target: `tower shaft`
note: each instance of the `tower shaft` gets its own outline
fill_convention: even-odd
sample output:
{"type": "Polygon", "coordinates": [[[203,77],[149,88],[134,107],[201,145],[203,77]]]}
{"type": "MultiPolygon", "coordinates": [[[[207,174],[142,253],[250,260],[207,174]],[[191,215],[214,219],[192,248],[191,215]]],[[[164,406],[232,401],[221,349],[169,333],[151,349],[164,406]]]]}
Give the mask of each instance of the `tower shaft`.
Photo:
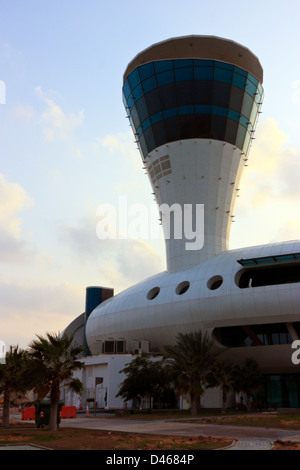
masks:
{"type": "Polygon", "coordinates": [[[147,162],[149,173],[153,173],[151,180],[153,188],[160,210],[165,236],[167,263],[168,272],[180,271],[201,263],[228,249],[229,237],[238,185],[244,162],[239,149],[230,144],[219,141],[207,139],[189,139],[184,141],[176,141],[162,146],[150,153],[147,162]],[[168,232],[169,222],[171,222],[168,232]]]}
{"type": "Polygon", "coordinates": [[[170,214],[167,209],[176,205],[180,207],[182,216],[180,236],[175,215],[172,211],[171,230],[165,233],[168,271],[173,272],[198,264],[227,249],[235,201],[242,169],[246,162],[263,97],[262,80],[262,70],[258,60],[249,50],[236,43],[215,37],[190,36],[170,40],[154,45],[138,55],[128,66],[124,76],[123,99],[132,128],[158,204],[165,206],[161,213],[163,225],[166,230],[166,219],[170,214]],[[188,206],[192,207],[192,219],[188,228],[185,217],[188,206]],[[200,205],[204,206],[204,220],[197,211],[200,205]],[[195,234],[194,247],[191,242],[191,231],[195,234]],[[199,243],[202,234],[204,243],[199,243]]]}

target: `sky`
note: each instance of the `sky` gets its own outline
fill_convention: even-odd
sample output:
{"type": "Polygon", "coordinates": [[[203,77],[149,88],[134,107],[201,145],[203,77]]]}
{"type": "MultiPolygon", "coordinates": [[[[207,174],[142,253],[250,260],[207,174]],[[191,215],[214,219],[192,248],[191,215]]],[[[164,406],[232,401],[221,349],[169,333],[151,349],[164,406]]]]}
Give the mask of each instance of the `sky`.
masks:
{"type": "MultiPolygon", "coordinates": [[[[84,311],[86,286],[114,287],[116,293],[166,268],[164,241],[157,238],[102,240],[97,237],[98,210],[106,204],[120,209],[120,198],[127,201],[129,206],[137,204],[150,208],[154,204],[150,183],[146,174],[127,119],[122,100],[122,78],[127,65],[139,52],[157,42],[173,37],[195,34],[217,36],[233,40],[247,47],[259,58],[264,70],[264,101],[249,159],[249,165],[243,175],[231,233],[230,248],[235,248],[298,239],[300,230],[300,140],[300,2],[296,0],[254,0],[250,2],[214,0],[154,0],[150,2],[110,0],[0,0],[0,339],[8,347],[15,344],[25,349],[37,335],[61,331],[74,319],[84,311]]],[[[152,223],[159,223],[152,213],[152,223]]]]}

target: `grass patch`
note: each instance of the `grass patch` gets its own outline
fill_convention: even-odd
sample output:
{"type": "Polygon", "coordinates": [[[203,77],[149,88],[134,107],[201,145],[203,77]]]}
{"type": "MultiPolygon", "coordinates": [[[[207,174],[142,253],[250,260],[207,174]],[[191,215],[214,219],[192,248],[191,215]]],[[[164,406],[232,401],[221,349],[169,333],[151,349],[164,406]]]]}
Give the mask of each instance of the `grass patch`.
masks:
{"type": "MultiPolygon", "coordinates": [[[[200,436],[192,437],[162,436],[131,433],[67,427],[60,427],[57,432],[50,432],[47,428],[37,429],[34,423],[16,421],[11,423],[11,428],[0,428],[0,445],[33,444],[56,450],[105,450],[109,451],[128,450],[209,450],[226,447],[232,443],[231,439],[204,438],[200,436]]],[[[300,412],[279,413],[237,413],[229,411],[227,415],[223,415],[219,412],[204,411],[195,418],[191,419],[190,413],[186,411],[153,410],[151,414],[144,410],[131,413],[127,411],[123,417],[124,422],[132,420],[138,421],[155,420],[175,420],[181,418],[183,422],[206,424],[246,426],[255,426],[269,428],[296,430],[300,432],[300,412]]],[[[277,441],[275,449],[300,450],[300,443],[277,441]]],[[[104,417],[112,420],[120,418],[112,415],[104,417]]]]}
{"type": "Polygon", "coordinates": [[[32,430],[28,429],[18,430],[0,430],[0,445],[27,444],[34,444],[46,447],[55,450],[155,450],[211,450],[228,446],[232,441],[228,439],[220,439],[196,437],[181,437],[159,436],[129,433],[115,432],[111,432],[96,430],[68,428],[61,428],[56,432],[51,432],[45,429],[40,429],[32,430]]]}
{"type": "Polygon", "coordinates": [[[231,416],[222,415],[206,418],[205,417],[193,420],[185,420],[191,423],[214,424],[228,425],[251,426],[255,426],[260,427],[284,429],[295,430],[300,430],[300,413],[282,413],[266,414],[263,413],[259,414],[246,414],[234,416],[230,415],[231,416]]]}
{"type": "MultiPolygon", "coordinates": [[[[114,416],[112,414],[111,418],[117,418],[123,417],[124,419],[135,420],[150,420],[148,421],[157,420],[168,420],[186,418],[191,418],[191,412],[188,410],[152,410],[151,413],[147,410],[137,410],[129,411],[125,410],[121,414],[114,416]]],[[[198,416],[201,417],[216,416],[220,416],[220,411],[201,411],[198,416]]]]}

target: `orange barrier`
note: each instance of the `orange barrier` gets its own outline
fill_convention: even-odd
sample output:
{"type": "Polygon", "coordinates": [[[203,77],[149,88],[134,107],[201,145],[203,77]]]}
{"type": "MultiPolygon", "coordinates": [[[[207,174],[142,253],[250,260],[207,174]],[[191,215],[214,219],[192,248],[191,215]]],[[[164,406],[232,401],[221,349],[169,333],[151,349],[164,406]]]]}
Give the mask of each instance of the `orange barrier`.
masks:
{"type": "Polygon", "coordinates": [[[35,407],[27,407],[23,409],[22,414],[22,420],[34,420],[35,418],[35,407]]]}
{"type": "Polygon", "coordinates": [[[74,406],[63,406],[61,410],[60,417],[63,418],[76,418],[77,414],[76,407],[74,406]]]}
{"type": "MultiPolygon", "coordinates": [[[[60,417],[65,419],[70,418],[76,418],[77,414],[76,407],[74,406],[63,406],[60,413],[60,417]]],[[[23,409],[22,414],[22,420],[35,420],[35,407],[27,407],[23,409]]]]}

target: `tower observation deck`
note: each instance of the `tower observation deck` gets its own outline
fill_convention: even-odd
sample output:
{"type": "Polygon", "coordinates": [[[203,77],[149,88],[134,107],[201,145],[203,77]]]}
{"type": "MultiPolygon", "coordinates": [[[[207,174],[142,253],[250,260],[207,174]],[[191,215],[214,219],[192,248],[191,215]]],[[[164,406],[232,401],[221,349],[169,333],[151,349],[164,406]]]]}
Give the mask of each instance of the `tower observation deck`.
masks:
{"type": "MultiPolygon", "coordinates": [[[[159,207],[166,205],[171,208],[175,204],[183,209],[188,205],[193,208],[193,233],[203,232],[204,242],[200,249],[194,249],[191,245],[191,237],[182,231],[182,237],[175,237],[171,227],[169,238],[165,236],[168,272],[180,271],[201,263],[228,249],[230,230],[234,215],[233,211],[243,167],[247,164],[249,150],[263,98],[263,71],[258,59],[250,50],[232,41],[210,36],[187,36],[167,40],[153,45],[136,56],[129,64],[124,74],[123,87],[123,101],[159,207]],[[197,219],[196,205],[204,205],[204,222],[197,219]]],[[[164,211],[161,214],[164,228],[164,211]]]]}

